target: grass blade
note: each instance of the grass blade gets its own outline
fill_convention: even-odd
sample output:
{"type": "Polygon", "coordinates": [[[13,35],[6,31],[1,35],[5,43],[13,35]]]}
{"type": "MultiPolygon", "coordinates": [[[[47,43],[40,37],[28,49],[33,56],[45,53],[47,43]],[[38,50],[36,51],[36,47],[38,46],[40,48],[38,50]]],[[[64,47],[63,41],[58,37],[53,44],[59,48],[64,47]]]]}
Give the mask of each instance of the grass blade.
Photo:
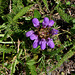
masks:
{"type": "Polygon", "coordinates": [[[17,20],[19,18],[29,11],[29,10],[33,5],[34,4],[30,5],[26,7],[25,7],[17,14],[16,15],[15,17],[14,15],[13,21],[17,20]]]}

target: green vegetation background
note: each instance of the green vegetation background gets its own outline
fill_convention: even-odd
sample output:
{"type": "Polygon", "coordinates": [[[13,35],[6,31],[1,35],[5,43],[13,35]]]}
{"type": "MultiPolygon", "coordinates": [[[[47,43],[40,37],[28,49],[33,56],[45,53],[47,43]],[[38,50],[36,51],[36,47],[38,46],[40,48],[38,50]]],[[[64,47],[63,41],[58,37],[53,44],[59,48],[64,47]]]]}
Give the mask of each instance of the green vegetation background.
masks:
{"type": "MultiPolygon", "coordinates": [[[[43,4],[41,4],[40,0],[0,0],[0,75],[8,75],[8,74],[12,75],[16,73],[22,74],[25,73],[27,75],[34,75],[43,74],[43,73],[47,74],[47,68],[48,66],[51,67],[50,72],[54,70],[62,65],[64,61],[68,61],[68,58],[72,57],[74,55],[75,51],[75,19],[70,15],[66,13],[65,14],[65,10],[68,6],[71,7],[75,7],[75,5],[72,4],[66,0],[65,1],[65,5],[60,1],[62,0],[54,0],[49,4],[48,3],[47,0],[42,0],[43,4]],[[25,33],[33,28],[34,29],[33,25],[32,24],[32,18],[38,18],[42,23],[43,18],[40,12],[36,9],[33,10],[33,7],[37,4],[40,6],[38,7],[44,14],[43,13],[44,18],[46,16],[50,18],[50,19],[54,19],[53,18],[54,11],[57,11],[57,14],[58,12],[62,20],[68,24],[67,27],[70,25],[69,31],[63,29],[62,33],[61,31],[61,27],[59,28],[59,24],[58,26],[56,21],[55,20],[54,28],[58,28],[59,32],[59,34],[54,37],[53,36],[55,44],[56,45],[54,49],[47,48],[46,50],[42,51],[40,48],[40,46],[37,47],[39,48],[33,49],[32,45],[33,41],[32,41],[28,38],[25,35],[25,33]],[[64,35],[66,34],[67,40],[65,40],[62,38],[64,42],[63,44],[59,38],[59,36],[64,35]],[[44,6],[49,13],[49,15],[44,12],[43,8],[44,6]],[[68,46],[69,48],[65,54],[63,52],[65,48],[67,48],[68,46]],[[55,66],[54,62],[57,61],[57,63],[55,66]],[[49,8],[49,5],[52,6],[49,8]],[[51,11],[50,8],[51,8],[53,9],[51,11]]],[[[64,24],[63,25],[64,27],[64,24]]]]}

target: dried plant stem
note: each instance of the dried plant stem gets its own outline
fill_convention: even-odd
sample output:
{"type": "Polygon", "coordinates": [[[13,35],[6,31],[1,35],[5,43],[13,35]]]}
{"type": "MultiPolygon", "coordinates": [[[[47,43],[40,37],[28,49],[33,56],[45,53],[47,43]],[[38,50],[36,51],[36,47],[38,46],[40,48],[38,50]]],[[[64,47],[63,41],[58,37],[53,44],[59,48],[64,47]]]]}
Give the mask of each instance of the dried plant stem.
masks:
{"type": "Polygon", "coordinates": [[[24,49],[25,51],[25,56],[26,54],[26,49],[24,49]]]}
{"type": "Polygon", "coordinates": [[[39,0],[37,0],[37,5],[38,3],[39,8],[44,15],[44,12],[42,8],[41,3],[40,4],[39,0]]]}
{"type": "Polygon", "coordinates": [[[26,62],[26,58],[27,52],[26,54],[26,49],[24,49],[25,55],[25,60],[26,62]]]}
{"type": "Polygon", "coordinates": [[[17,54],[19,52],[20,40],[18,38],[18,45],[17,54]]]}
{"type": "Polygon", "coordinates": [[[9,11],[10,14],[11,12],[11,0],[10,0],[9,11]]]}
{"type": "Polygon", "coordinates": [[[72,33],[66,30],[62,29],[61,30],[70,34],[72,33]]]}

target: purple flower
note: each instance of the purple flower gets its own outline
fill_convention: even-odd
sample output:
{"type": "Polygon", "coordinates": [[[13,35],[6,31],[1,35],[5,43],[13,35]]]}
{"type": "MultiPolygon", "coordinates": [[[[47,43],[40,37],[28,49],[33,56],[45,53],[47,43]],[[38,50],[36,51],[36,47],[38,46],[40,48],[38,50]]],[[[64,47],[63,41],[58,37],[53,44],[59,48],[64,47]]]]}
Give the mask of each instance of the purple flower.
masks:
{"type": "Polygon", "coordinates": [[[37,48],[39,44],[38,45],[39,41],[38,39],[35,39],[33,43],[33,48],[37,48]]]}
{"type": "Polygon", "coordinates": [[[54,36],[52,35],[58,34],[58,30],[54,29],[55,28],[51,29],[51,26],[53,26],[54,22],[53,20],[50,20],[46,17],[45,17],[42,23],[42,27],[41,28],[40,23],[38,19],[36,18],[35,17],[32,21],[34,26],[35,27],[37,28],[33,31],[34,30],[31,30],[27,32],[26,33],[26,37],[30,37],[31,40],[34,40],[33,44],[33,48],[37,48],[40,44],[40,46],[42,50],[46,49],[46,45],[47,45],[51,48],[54,48],[55,46],[53,40],[52,38],[51,40],[51,35],[54,36]]]}
{"type": "Polygon", "coordinates": [[[33,30],[26,32],[26,37],[32,36],[31,35],[35,32],[33,30]]]}
{"type": "Polygon", "coordinates": [[[36,18],[35,17],[32,21],[32,22],[35,28],[36,26],[37,28],[40,27],[40,23],[38,19],[36,18]]]}
{"type": "Polygon", "coordinates": [[[33,33],[30,37],[31,40],[38,39],[38,36],[34,34],[33,33]]]}
{"type": "Polygon", "coordinates": [[[45,39],[41,39],[41,41],[39,43],[41,47],[41,48],[43,51],[46,47],[46,40],[45,39]]]}
{"type": "Polygon", "coordinates": [[[54,22],[53,20],[50,20],[48,26],[49,27],[53,26],[54,22]]]}
{"type": "Polygon", "coordinates": [[[47,44],[50,48],[54,48],[55,45],[54,44],[53,39],[48,38],[47,40],[47,44]]]}
{"type": "Polygon", "coordinates": [[[48,24],[49,26],[49,19],[46,17],[45,17],[42,23],[42,24],[45,29],[48,24]]]}
{"type": "Polygon", "coordinates": [[[54,35],[58,34],[59,31],[53,28],[51,32],[52,35],[54,35]]]}

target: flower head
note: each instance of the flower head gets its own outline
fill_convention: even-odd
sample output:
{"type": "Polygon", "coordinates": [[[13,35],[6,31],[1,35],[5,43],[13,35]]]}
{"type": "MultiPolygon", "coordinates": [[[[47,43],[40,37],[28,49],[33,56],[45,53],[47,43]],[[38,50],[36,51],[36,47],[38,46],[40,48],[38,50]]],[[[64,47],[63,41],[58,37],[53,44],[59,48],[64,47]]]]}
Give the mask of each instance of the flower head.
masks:
{"type": "Polygon", "coordinates": [[[40,45],[42,50],[44,50],[46,47],[47,44],[50,48],[54,48],[54,46],[55,46],[52,38],[50,37],[57,34],[58,34],[58,30],[57,30],[53,28],[54,29],[50,28],[53,26],[54,22],[53,20],[50,20],[46,17],[45,17],[42,23],[42,27],[40,27],[40,23],[41,24],[37,18],[32,19],[32,22],[34,26],[35,27],[37,28],[33,31],[34,30],[31,30],[27,32],[26,33],[26,37],[30,37],[31,40],[34,40],[33,44],[33,48],[37,48],[38,46],[39,45],[40,45]]]}

